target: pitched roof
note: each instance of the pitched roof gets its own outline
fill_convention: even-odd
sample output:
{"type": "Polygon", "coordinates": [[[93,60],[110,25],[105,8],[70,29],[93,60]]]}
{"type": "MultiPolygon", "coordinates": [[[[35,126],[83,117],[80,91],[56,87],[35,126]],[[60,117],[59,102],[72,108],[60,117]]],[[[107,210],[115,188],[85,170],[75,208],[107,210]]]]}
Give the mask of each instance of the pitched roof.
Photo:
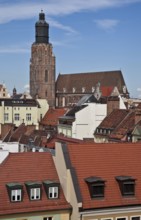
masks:
{"type": "Polygon", "coordinates": [[[45,143],[47,144],[45,144],[47,148],[53,148],[54,149],[55,148],[55,144],[56,142],[67,143],[75,143],[79,144],[85,142],[82,140],[70,137],[69,137],[62,135],[58,134],[56,135],[55,136],[50,138],[48,142],[45,143]]]}
{"type": "Polygon", "coordinates": [[[69,144],[67,147],[63,146],[64,155],[66,160],[67,168],[75,171],[76,175],[73,176],[75,181],[78,182],[79,191],[77,188],[77,198],[81,198],[82,202],[82,209],[88,209],[101,208],[133,205],[137,204],[141,204],[141,195],[140,191],[141,187],[141,171],[140,173],[141,162],[140,157],[141,153],[141,149],[140,144],[125,144],[121,143],[115,144],[111,143],[105,144],[88,144],[69,144]],[[85,179],[92,176],[99,177],[106,181],[105,184],[105,195],[103,199],[91,199],[87,184],[85,181],[85,179]],[[136,179],[137,184],[135,186],[135,196],[131,197],[123,197],[120,192],[119,186],[115,178],[117,176],[130,176],[136,179]],[[80,193],[78,196],[78,191],[80,193]]]}
{"type": "Polygon", "coordinates": [[[62,116],[66,113],[67,109],[66,108],[62,108],[58,109],[50,108],[45,115],[41,121],[40,124],[45,125],[50,125],[54,126],[58,124],[58,118],[62,116]]]}
{"type": "Polygon", "coordinates": [[[122,120],[121,121],[121,122],[110,135],[109,138],[112,139],[122,139],[123,137],[127,135],[127,133],[131,133],[135,127],[136,125],[139,121],[140,120],[141,120],[141,116],[140,115],[140,119],[138,118],[139,120],[136,120],[136,110],[132,110],[134,111],[129,111],[129,112],[126,117],[122,120]]]}
{"type": "Polygon", "coordinates": [[[96,87],[95,86],[99,81],[102,88],[103,87],[117,87],[120,93],[122,94],[123,92],[123,87],[126,86],[123,76],[121,71],[117,70],[116,71],[112,71],[96,72],[81,73],[69,74],[59,74],[56,83],[56,92],[61,93],[59,92],[63,92],[63,88],[66,88],[66,93],[72,93],[72,88],[75,88],[77,93],[82,93],[82,87],[85,87],[85,93],[91,93],[92,91],[92,87],[96,87]]]}
{"type": "Polygon", "coordinates": [[[130,110],[122,109],[114,109],[109,115],[105,117],[103,121],[102,121],[98,127],[98,128],[102,128],[115,129],[124,118],[128,115],[129,111],[130,110]]]}
{"type": "Polygon", "coordinates": [[[42,188],[42,199],[37,201],[30,201],[28,197],[25,185],[25,182],[30,181],[37,181],[41,182],[45,180],[52,180],[56,182],[59,182],[58,176],[55,168],[51,154],[46,152],[40,153],[27,152],[25,153],[11,153],[0,166],[0,179],[1,177],[0,185],[0,215],[9,214],[30,212],[41,211],[49,211],[56,210],[69,209],[70,205],[66,201],[61,188],[60,197],[57,199],[51,200],[47,198],[43,185],[42,188]],[[24,194],[23,201],[14,203],[9,201],[8,193],[6,187],[6,183],[12,183],[17,182],[23,185],[24,194]]]}

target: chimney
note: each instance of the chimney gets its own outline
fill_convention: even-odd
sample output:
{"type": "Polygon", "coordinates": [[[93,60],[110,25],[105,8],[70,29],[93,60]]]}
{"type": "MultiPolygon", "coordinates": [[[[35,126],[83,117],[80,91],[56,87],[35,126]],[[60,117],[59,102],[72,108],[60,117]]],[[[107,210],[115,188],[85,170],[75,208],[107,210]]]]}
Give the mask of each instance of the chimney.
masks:
{"type": "Polygon", "coordinates": [[[120,100],[118,96],[110,96],[109,98],[108,96],[107,103],[107,115],[108,115],[115,109],[119,109],[120,104],[120,100]]]}

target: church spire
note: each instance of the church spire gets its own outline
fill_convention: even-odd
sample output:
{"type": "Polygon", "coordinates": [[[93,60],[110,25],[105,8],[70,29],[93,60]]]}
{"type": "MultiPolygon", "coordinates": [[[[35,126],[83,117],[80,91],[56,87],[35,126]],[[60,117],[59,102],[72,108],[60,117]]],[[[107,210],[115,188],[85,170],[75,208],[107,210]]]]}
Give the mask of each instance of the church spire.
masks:
{"type": "Polygon", "coordinates": [[[35,43],[43,43],[48,44],[49,42],[49,25],[45,20],[45,15],[42,9],[41,12],[39,14],[39,19],[36,23],[35,26],[36,32],[36,36],[35,43]]]}

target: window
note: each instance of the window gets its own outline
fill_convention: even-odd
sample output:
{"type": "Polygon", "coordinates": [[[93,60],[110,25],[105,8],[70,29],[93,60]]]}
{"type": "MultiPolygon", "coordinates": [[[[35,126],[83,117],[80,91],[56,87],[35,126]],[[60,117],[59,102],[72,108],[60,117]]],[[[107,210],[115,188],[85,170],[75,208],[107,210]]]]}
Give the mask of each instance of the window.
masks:
{"type": "Polygon", "coordinates": [[[48,82],[48,72],[49,71],[45,70],[45,82],[48,82]]]}
{"type": "Polygon", "coordinates": [[[39,200],[40,198],[40,188],[31,188],[30,191],[30,200],[39,200]]]}
{"type": "Polygon", "coordinates": [[[58,198],[58,187],[49,187],[49,198],[58,198]]]}
{"type": "Polygon", "coordinates": [[[43,220],[53,220],[53,218],[51,217],[44,217],[43,220]]]}
{"type": "Polygon", "coordinates": [[[44,187],[48,198],[51,199],[55,199],[59,198],[59,185],[61,185],[57,182],[55,182],[48,180],[47,180],[43,182],[44,187]]]}
{"type": "Polygon", "coordinates": [[[63,92],[66,93],[66,88],[63,88],[63,92]]]}
{"type": "Polygon", "coordinates": [[[105,181],[103,180],[99,177],[89,177],[84,180],[87,182],[91,198],[99,198],[104,197],[104,191],[105,185],[105,181]]]}
{"type": "Polygon", "coordinates": [[[26,116],[26,121],[31,121],[31,113],[27,113],[26,116]]]}
{"type": "Polygon", "coordinates": [[[95,90],[95,87],[92,87],[92,92],[96,91],[95,90]]]}
{"type": "Polygon", "coordinates": [[[134,196],[135,194],[135,179],[131,178],[133,177],[127,176],[117,176],[116,179],[118,182],[121,193],[123,196],[134,196]]]}
{"type": "Polygon", "coordinates": [[[74,86],[72,89],[73,94],[74,93],[76,92],[76,88],[74,86]]]}
{"type": "Polygon", "coordinates": [[[15,121],[19,121],[20,119],[20,117],[18,113],[14,114],[14,119],[15,121]]]}
{"type": "Polygon", "coordinates": [[[140,220],[141,219],[140,216],[133,216],[129,219],[134,220],[140,220]]]}
{"type": "Polygon", "coordinates": [[[6,184],[6,185],[10,201],[13,202],[18,202],[22,201],[23,193],[23,186],[19,183],[10,183],[6,184]]]}
{"type": "Polygon", "coordinates": [[[17,201],[21,201],[21,189],[16,189],[18,190],[11,190],[11,200],[12,202],[17,201]]]}
{"type": "Polygon", "coordinates": [[[10,114],[6,113],[4,115],[4,121],[8,121],[9,119],[9,115],[10,114]]]}
{"type": "Polygon", "coordinates": [[[41,186],[42,186],[41,182],[34,182],[30,181],[25,183],[27,190],[28,195],[30,200],[40,200],[41,198],[41,186]]]}
{"type": "Polygon", "coordinates": [[[128,218],[126,217],[118,217],[120,218],[116,218],[116,220],[126,220],[128,218]]]}
{"type": "Polygon", "coordinates": [[[82,93],[86,92],[85,91],[85,87],[82,87],[82,93]]]}

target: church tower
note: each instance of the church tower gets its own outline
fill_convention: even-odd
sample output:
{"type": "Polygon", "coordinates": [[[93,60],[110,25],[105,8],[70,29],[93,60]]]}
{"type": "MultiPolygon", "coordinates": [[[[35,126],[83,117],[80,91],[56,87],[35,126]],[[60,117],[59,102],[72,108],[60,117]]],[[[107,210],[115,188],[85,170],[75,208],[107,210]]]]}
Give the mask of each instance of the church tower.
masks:
{"type": "Polygon", "coordinates": [[[39,14],[39,21],[36,22],[35,27],[36,34],[35,37],[35,41],[32,45],[31,49],[30,70],[30,93],[33,98],[39,97],[37,98],[47,99],[48,103],[50,107],[54,107],[55,105],[55,58],[53,54],[52,44],[49,43],[49,25],[46,21],[45,19],[45,15],[42,10],[39,14]]]}

